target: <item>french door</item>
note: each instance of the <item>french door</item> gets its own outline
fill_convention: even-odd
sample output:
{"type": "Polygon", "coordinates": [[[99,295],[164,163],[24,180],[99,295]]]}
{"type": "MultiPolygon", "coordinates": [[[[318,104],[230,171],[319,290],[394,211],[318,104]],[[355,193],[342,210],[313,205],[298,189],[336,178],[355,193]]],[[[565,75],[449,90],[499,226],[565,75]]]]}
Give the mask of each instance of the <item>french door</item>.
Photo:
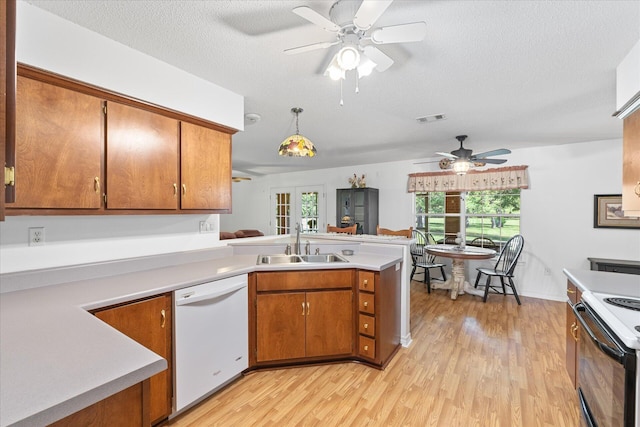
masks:
{"type": "Polygon", "coordinates": [[[300,223],[302,232],[307,233],[325,232],[326,228],[326,206],[324,186],[318,185],[319,186],[288,187],[272,188],[270,194],[270,199],[271,209],[270,220],[271,234],[281,235],[295,233],[295,224],[300,223]]]}

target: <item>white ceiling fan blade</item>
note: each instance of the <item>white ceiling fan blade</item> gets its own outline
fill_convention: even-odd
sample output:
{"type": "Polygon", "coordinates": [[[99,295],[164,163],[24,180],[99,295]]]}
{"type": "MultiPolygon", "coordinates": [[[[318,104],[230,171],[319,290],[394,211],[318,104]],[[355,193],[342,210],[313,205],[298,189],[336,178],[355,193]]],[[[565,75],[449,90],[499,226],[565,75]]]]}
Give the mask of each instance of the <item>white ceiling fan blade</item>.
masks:
{"type": "Polygon", "coordinates": [[[377,48],[371,45],[364,46],[364,54],[376,64],[376,69],[381,72],[386,70],[394,63],[393,59],[392,59],[377,48]]]}
{"type": "Polygon", "coordinates": [[[373,25],[394,0],[363,0],[359,8],[354,17],[353,24],[360,30],[366,31],[373,26],[373,25]]]}
{"type": "Polygon", "coordinates": [[[442,152],[436,152],[437,155],[439,155],[452,159],[456,159],[459,157],[450,153],[442,152]]]}
{"type": "Polygon", "coordinates": [[[320,49],[325,49],[330,47],[339,43],[339,41],[334,42],[321,42],[308,45],[301,46],[293,48],[285,49],[284,53],[289,55],[301,53],[315,50],[320,49]]]}
{"type": "Polygon", "coordinates": [[[340,29],[340,27],[314,10],[306,6],[293,8],[292,12],[327,31],[334,32],[338,32],[340,29]]]}
{"type": "Polygon", "coordinates": [[[504,159],[491,159],[482,158],[478,159],[473,159],[470,161],[474,162],[486,164],[486,163],[493,164],[501,164],[506,162],[508,160],[504,159]]]}
{"type": "Polygon", "coordinates": [[[376,44],[383,44],[398,43],[422,41],[426,35],[426,22],[422,21],[418,22],[384,27],[374,30],[371,34],[371,40],[376,44]]]}
{"type": "Polygon", "coordinates": [[[498,149],[481,153],[472,156],[472,158],[483,159],[490,156],[494,156],[501,155],[509,154],[512,152],[508,149],[503,149],[505,148],[501,149],[498,149]]]}

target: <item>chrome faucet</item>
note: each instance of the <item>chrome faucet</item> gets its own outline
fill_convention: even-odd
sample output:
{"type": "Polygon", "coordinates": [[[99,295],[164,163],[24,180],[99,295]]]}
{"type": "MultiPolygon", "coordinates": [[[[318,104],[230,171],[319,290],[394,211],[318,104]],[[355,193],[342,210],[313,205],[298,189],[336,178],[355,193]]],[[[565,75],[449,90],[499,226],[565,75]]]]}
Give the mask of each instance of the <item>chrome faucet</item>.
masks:
{"type": "Polygon", "coordinates": [[[301,255],[300,236],[300,224],[298,223],[297,222],[295,227],[296,233],[296,240],[294,249],[294,253],[297,255],[301,255]]]}
{"type": "Polygon", "coordinates": [[[306,255],[310,255],[311,251],[311,247],[310,242],[311,241],[307,240],[305,246],[305,253],[306,255]]]}

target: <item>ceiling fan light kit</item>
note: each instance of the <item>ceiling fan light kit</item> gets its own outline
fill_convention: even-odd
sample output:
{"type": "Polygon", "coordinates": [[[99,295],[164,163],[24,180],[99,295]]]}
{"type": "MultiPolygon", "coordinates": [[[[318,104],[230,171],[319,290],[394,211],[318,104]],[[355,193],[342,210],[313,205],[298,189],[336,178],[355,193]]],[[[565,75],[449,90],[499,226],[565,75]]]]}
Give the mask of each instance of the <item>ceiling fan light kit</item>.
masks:
{"type": "Polygon", "coordinates": [[[313,157],[317,154],[317,150],[314,145],[310,140],[299,133],[298,118],[299,114],[305,111],[301,108],[295,107],[290,110],[296,117],[296,133],[286,138],[282,142],[279,147],[278,152],[279,156],[292,157],[313,157]]]}
{"type": "MultiPolygon", "coordinates": [[[[338,0],[331,7],[329,20],[311,8],[304,6],[294,8],[292,12],[327,31],[335,34],[336,42],[321,42],[284,50],[285,54],[294,54],[306,52],[318,49],[325,49],[335,45],[342,45],[333,57],[324,74],[334,80],[345,80],[347,71],[356,70],[356,94],[359,90],[357,82],[360,78],[370,75],[374,68],[381,72],[389,68],[394,61],[374,45],[383,44],[413,42],[423,40],[426,35],[426,22],[422,21],[373,29],[370,34],[366,34],[390,5],[394,0],[359,0],[338,0]]],[[[341,96],[340,105],[344,105],[341,96]]]]}

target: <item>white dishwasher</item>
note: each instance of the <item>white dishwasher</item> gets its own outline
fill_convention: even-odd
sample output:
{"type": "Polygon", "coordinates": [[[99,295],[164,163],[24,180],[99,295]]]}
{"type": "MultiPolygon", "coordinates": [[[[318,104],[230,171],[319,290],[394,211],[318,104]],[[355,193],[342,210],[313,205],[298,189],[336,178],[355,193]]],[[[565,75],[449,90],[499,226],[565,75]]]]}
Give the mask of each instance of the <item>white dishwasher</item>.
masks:
{"type": "Polygon", "coordinates": [[[175,411],[177,412],[191,405],[236,377],[248,366],[248,275],[244,274],[174,291],[174,309],[175,335],[174,339],[175,369],[175,411]]]}

